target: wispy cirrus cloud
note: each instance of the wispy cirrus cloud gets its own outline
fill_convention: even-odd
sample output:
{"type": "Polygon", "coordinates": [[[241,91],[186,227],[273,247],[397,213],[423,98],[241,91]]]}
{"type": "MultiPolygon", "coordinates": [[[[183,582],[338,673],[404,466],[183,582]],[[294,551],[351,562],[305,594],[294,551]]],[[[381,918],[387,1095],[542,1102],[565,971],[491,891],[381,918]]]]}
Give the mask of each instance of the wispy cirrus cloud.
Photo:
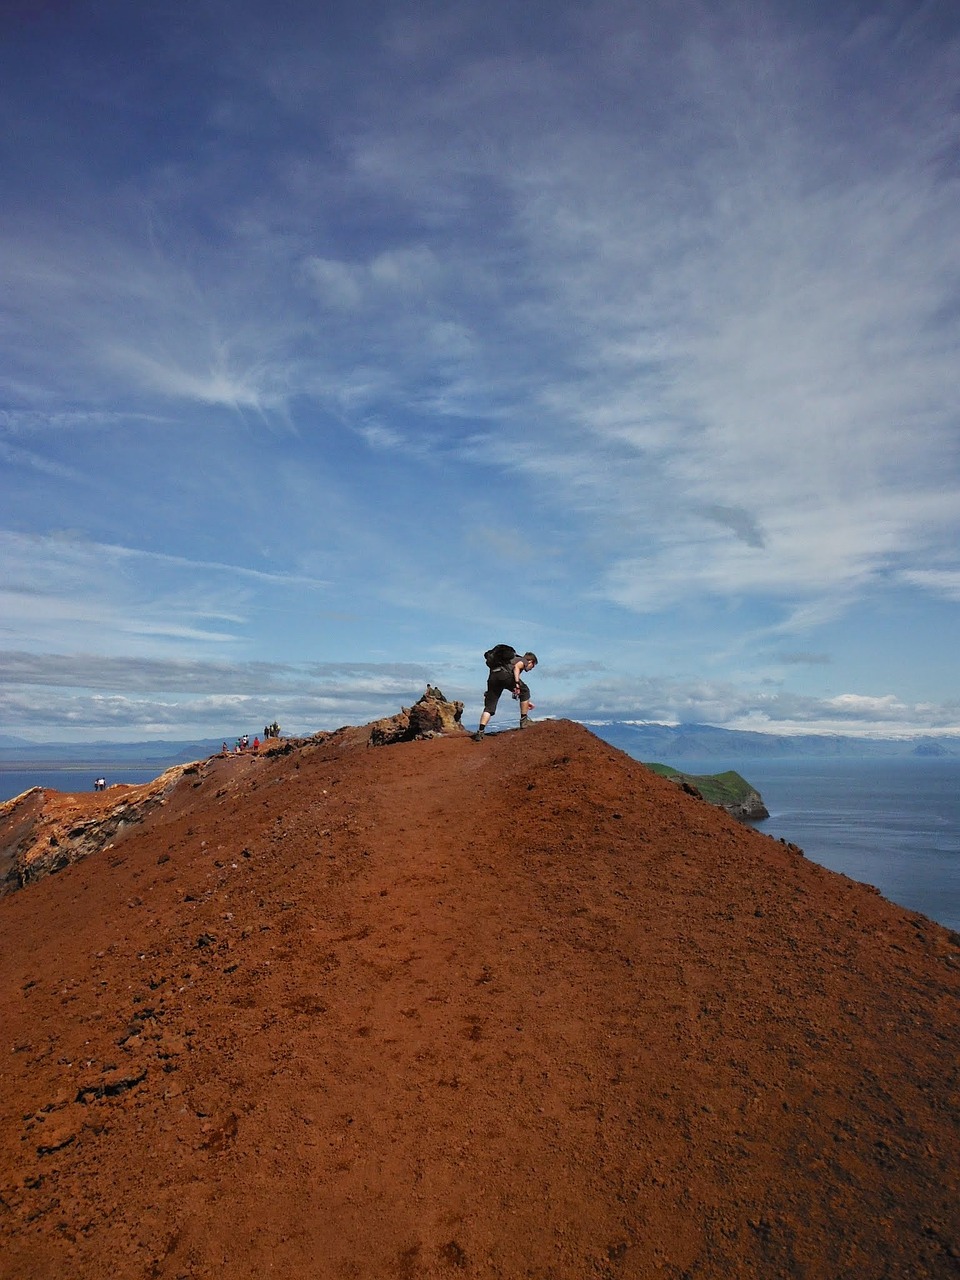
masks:
{"type": "Polygon", "coordinates": [[[129,692],[148,690],[214,694],[228,681],[234,694],[289,692],[293,685],[332,685],[349,678],[354,688],[367,684],[367,692],[406,689],[423,679],[425,668],[412,664],[334,662],[294,664],[258,662],[220,662],[211,660],[110,657],[94,654],[42,654],[10,650],[2,652],[2,681],[8,685],[55,686],[129,692]]]}
{"type": "MultiPolygon", "coordinates": [[[[640,671],[724,673],[748,684],[771,665],[814,698],[811,714],[839,723],[855,709],[827,704],[860,676],[825,631],[861,621],[866,602],[935,610],[955,603],[960,504],[954,365],[960,330],[956,82],[960,31],[935,8],[799,13],[753,4],[559,4],[547,19],[505,4],[431,12],[280,4],[280,21],[241,0],[225,25],[220,3],[198,0],[187,42],[160,20],[109,1],[7,63],[0,99],[14,134],[0,215],[3,283],[0,444],[9,472],[0,631],[10,647],[63,652],[64,642],[113,658],[276,656],[460,647],[472,627],[524,631],[640,671]],[[771,646],[832,655],[828,664],[771,659],[771,646]],[[124,76],[93,75],[88,48],[119,68],[124,76]],[[43,90],[53,66],[62,91],[55,101],[43,90]]],[[[890,641],[863,717],[929,716],[903,688],[929,668],[890,641]],[[907,712],[881,704],[892,688],[907,712]]],[[[761,703],[703,695],[694,679],[689,692],[697,715],[764,717],[761,703]]],[[[804,722],[782,694],[775,715],[804,722]]],[[[683,699],[650,697],[668,715],[683,699]]],[[[605,693],[587,684],[577,706],[605,693]]]]}
{"type": "Polygon", "coordinates": [[[301,587],[324,588],[329,586],[329,582],[309,576],[262,570],[227,562],[191,560],[187,557],[115,544],[91,542],[68,535],[24,535],[0,529],[0,544],[9,572],[28,572],[32,577],[64,574],[79,575],[83,566],[98,567],[105,563],[144,562],[160,566],[188,567],[197,571],[207,571],[271,582],[282,582],[301,587]]]}
{"type": "Polygon", "coordinates": [[[904,571],[901,575],[904,581],[952,601],[960,602],[960,568],[924,568],[904,571]]]}
{"type": "Polygon", "coordinates": [[[249,593],[255,585],[299,593],[326,590],[330,583],[308,575],[264,570],[225,562],[191,560],[186,557],[113,544],[93,542],[70,535],[23,535],[0,529],[0,603],[0,633],[8,643],[38,643],[56,649],[66,634],[83,647],[114,652],[128,644],[199,643],[205,646],[237,644],[249,608],[249,593]],[[182,583],[185,575],[190,584],[187,590],[182,583]]]}

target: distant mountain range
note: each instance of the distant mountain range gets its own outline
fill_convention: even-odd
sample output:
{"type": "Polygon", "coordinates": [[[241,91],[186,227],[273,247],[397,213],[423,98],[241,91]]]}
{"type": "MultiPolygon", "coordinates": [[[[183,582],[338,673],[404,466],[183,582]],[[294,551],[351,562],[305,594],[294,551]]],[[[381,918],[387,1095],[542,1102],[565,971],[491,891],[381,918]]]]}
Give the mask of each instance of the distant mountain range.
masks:
{"type": "Polygon", "coordinates": [[[102,742],[74,743],[32,743],[3,737],[0,747],[0,768],[19,769],[36,765],[67,764],[87,765],[103,769],[112,766],[157,766],[162,769],[178,764],[208,757],[221,749],[222,739],[114,743],[102,742]]]}
{"type": "Polygon", "coordinates": [[[597,736],[640,760],[670,763],[685,759],[821,758],[905,758],[929,757],[960,758],[960,739],[930,736],[900,739],[807,734],[799,735],[778,735],[755,732],[727,730],[703,724],[684,724],[677,726],[612,721],[604,723],[584,722],[597,736]]]}

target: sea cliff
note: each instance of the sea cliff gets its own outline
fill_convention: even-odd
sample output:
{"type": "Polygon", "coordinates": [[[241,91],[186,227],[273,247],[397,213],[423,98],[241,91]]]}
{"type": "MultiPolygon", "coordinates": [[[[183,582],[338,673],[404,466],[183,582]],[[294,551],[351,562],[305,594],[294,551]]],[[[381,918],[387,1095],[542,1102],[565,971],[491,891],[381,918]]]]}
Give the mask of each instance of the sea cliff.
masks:
{"type": "Polygon", "coordinates": [[[696,775],[683,772],[665,764],[651,763],[648,767],[657,773],[672,780],[688,792],[722,808],[732,816],[747,821],[759,821],[769,817],[769,813],[759,792],[737,772],[731,770],[711,775],[696,775]]]}

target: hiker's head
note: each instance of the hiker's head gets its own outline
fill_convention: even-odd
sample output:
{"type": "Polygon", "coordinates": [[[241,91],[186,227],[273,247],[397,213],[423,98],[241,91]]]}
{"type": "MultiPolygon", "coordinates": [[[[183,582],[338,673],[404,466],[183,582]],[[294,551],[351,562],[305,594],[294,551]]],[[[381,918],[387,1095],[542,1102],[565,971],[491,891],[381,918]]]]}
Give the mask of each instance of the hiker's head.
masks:
{"type": "Polygon", "coordinates": [[[538,660],[535,654],[531,652],[526,652],[523,656],[523,660],[524,666],[527,671],[531,670],[537,665],[538,660]]]}

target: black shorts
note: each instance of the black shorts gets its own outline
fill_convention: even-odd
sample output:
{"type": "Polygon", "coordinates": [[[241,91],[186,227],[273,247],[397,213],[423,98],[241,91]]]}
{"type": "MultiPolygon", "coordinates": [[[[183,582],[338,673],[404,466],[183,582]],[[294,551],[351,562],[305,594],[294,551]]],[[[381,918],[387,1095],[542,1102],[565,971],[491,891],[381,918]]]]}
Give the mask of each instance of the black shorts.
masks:
{"type": "MultiPolygon", "coordinates": [[[[513,669],[495,669],[490,672],[484,698],[484,709],[491,716],[495,715],[498,702],[504,691],[513,691],[514,685],[513,669]]],[[[520,701],[530,701],[530,689],[522,679],[519,683],[520,701]]]]}

